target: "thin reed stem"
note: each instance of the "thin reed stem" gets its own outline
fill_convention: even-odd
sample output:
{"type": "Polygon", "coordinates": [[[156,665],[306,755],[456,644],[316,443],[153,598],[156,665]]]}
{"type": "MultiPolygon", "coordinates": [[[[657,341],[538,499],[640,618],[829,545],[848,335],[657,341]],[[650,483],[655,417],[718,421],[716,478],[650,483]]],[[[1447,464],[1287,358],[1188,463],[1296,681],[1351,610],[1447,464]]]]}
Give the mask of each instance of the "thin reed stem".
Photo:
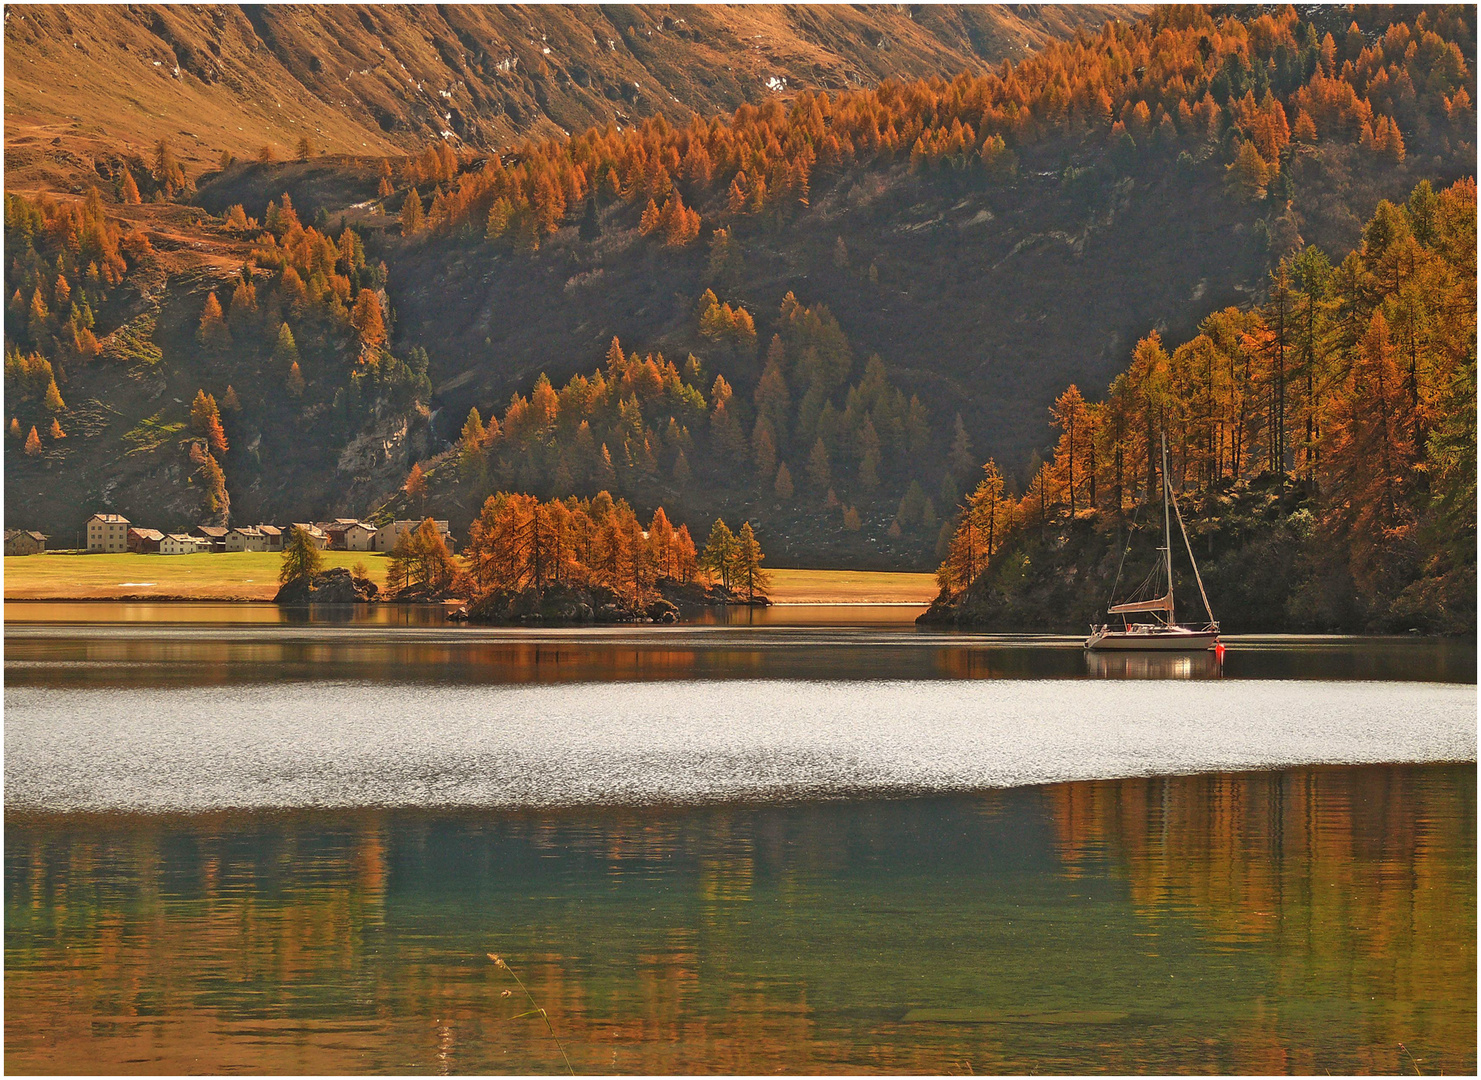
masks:
{"type": "Polygon", "coordinates": [[[556,1033],[545,1009],[540,1006],[523,982],[502,957],[489,952],[488,958],[512,976],[532,1006],[532,1011],[519,1015],[526,1016],[538,1014],[545,1022],[548,1030],[561,1053],[570,1075],[575,1075],[572,1065],[561,1041],[556,1033]]]}

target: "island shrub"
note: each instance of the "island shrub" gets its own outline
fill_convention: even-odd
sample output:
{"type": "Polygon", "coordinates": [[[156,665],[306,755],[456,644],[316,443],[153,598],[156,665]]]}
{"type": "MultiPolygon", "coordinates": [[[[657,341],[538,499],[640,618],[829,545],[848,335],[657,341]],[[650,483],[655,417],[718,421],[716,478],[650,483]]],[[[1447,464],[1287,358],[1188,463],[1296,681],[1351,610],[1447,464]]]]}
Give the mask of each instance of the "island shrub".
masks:
{"type": "Polygon", "coordinates": [[[303,527],[295,526],[290,529],[288,540],[284,546],[279,575],[280,584],[285,586],[308,581],[322,569],[322,557],[310,534],[303,527]]]}

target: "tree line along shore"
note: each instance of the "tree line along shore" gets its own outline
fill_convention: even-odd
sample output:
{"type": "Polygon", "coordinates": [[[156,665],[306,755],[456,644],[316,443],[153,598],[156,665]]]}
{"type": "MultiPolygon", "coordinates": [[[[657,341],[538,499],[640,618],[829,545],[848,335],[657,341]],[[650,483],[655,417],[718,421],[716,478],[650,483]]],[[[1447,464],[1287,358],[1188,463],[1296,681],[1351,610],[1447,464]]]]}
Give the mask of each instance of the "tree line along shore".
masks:
{"type": "Polygon", "coordinates": [[[1401,203],[1381,201],[1364,228],[1360,245],[1335,264],[1314,245],[1275,265],[1263,305],[1212,313],[1196,336],[1168,351],[1155,331],[1137,343],[1129,369],[1115,377],[1100,401],[1089,401],[1071,384],[1049,410],[1060,439],[1020,493],[992,460],[959,510],[938,578],[942,592],[925,621],[1013,629],[1077,627],[1095,618],[1118,568],[1140,575],[1154,545],[1128,543],[1137,530],[1153,532],[1161,482],[1160,439],[1167,448],[1168,480],[1183,500],[1212,603],[1230,629],[1476,632],[1476,184],[1469,177],[1438,192],[1425,180],[1401,203]]]}
{"type": "Polygon", "coordinates": [[[461,603],[472,618],[490,622],[670,620],[712,605],[769,603],[778,581],[784,602],[926,604],[934,590],[928,574],[762,568],[764,556],[749,522],[732,531],[722,520],[714,523],[702,547],[696,547],[685,524],[673,525],[659,507],[645,528],[628,505],[602,492],[594,498],[540,501],[532,496],[501,494],[489,498],[460,555],[453,555],[437,523],[427,518],[386,553],[322,550],[306,529],[290,529],[282,552],[232,552],[210,559],[166,560],[138,554],[101,553],[68,560],[65,573],[58,573],[55,551],[47,557],[6,560],[6,598],[13,601],[86,599],[275,600],[286,605],[382,601],[461,603]]]}
{"type": "Polygon", "coordinates": [[[501,492],[489,497],[471,527],[462,557],[454,556],[432,518],[399,539],[387,558],[384,590],[353,569],[322,569],[317,545],[305,530],[294,528],[285,542],[276,601],[281,604],[350,603],[376,600],[423,601],[465,600],[455,616],[490,623],[676,621],[682,612],[718,605],[768,606],[769,573],[762,568],[763,553],[748,521],[736,532],[717,518],[702,549],[697,548],[686,525],[673,526],[662,507],[656,508],[646,529],[627,502],[602,491],[594,497],[543,500],[531,495],[501,492]]]}

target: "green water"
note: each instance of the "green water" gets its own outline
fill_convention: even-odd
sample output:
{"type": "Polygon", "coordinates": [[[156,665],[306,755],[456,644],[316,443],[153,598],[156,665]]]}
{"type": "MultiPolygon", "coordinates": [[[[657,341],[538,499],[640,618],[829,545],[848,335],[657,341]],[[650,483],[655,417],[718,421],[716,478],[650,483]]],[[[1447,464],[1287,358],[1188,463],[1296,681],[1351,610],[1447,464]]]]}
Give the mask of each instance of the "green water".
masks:
{"type": "Polygon", "coordinates": [[[1275,773],[1085,782],[941,798],[688,808],[583,809],[555,812],[369,811],[155,817],[8,816],[5,842],[6,1070],[16,1072],[564,1072],[563,1054],[512,978],[486,957],[498,952],[531,990],[577,1072],[1476,1072],[1476,776],[1474,764],[1301,769],[1275,773]]]}
{"type": "MultiPolygon", "coordinates": [[[[1184,699],[1224,745],[1282,728],[1316,756],[1280,760],[1371,760],[1370,743],[1419,761],[1475,756],[1450,714],[1475,680],[1475,642],[1346,638],[1231,638],[1226,655],[1097,657],[1075,640],[918,632],[895,612],[811,613],[791,624],[570,631],[461,628],[413,614],[396,624],[249,623],[217,610],[6,605],[7,790],[38,796],[7,804],[5,844],[5,1068],[14,1073],[482,1073],[633,1073],[1474,1073],[1476,1069],[1476,774],[1474,764],[1381,765],[1077,782],[927,797],[679,806],[582,806],[583,768],[650,770],[663,791],[689,752],[702,779],[728,761],[761,793],[782,766],[874,783],[923,759],[967,770],[1034,737],[1056,748],[1037,776],[1126,775],[1082,759],[1114,732],[1142,732],[1130,752],[1169,753],[1174,731],[1137,725],[1134,712],[1184,699]],[[24,811],[100,805],[161,780],[145,756],[171,765],[172,806],[273,805],[253,786],[296,774],[289,793],[354,790],[384,773],[414,791],[425,762],[426,790],[479,790],[488,762],[535,760],[532,783],[565,778],[571,808],[539,811],[438,807],[128,815],[24,811]],[[515,690],[539,707],[540,746],[497,743],[516,721],[499,710],[515,690]],[[1394,700],[1368,729],[1337,704],[1394,700]],[[732,719],[711,731],[689,715],[703,699],[732,719]],[[1246,716],[1256,697],[1279,716],[1246,716]],[[943,737],[943,702],[957,710],[943,737]]],[[[1177,760],[1208,770],[1184,731],[1177,760]]]]}

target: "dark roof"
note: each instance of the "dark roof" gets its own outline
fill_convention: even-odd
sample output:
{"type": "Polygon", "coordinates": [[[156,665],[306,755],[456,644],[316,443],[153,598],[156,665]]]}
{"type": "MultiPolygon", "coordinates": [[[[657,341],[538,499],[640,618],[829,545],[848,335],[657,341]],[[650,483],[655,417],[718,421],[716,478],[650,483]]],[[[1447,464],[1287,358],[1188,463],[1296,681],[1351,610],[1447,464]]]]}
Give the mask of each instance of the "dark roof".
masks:
{"type": "Polygon", "coordinates": [[[196,527],[192,530],[192,534],[209,537],[215,539],[224,539],[230,530],[222,526],[201,525],[196,527]]]}
{"type": "Polygon", "coordinates": [[[161,531],[149,528],[131,527],[129,532],[137,535],[142,538],[154,540],[162,540],[164,535],[161,531]]]}

